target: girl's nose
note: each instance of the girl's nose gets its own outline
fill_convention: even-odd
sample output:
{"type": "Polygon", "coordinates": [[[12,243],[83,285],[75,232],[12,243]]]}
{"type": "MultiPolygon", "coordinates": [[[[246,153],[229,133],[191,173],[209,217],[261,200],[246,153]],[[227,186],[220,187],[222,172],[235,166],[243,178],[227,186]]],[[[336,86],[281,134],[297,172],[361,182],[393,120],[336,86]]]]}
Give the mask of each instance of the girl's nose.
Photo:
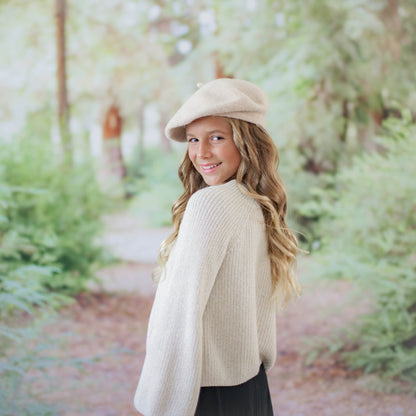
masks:
{"type": "Polygon", "coordinates": [[[198,148],[197,156],[200,158],[206,158],[210,156],[210,148],[208,143],[200,142],[200,144],[198,148]]]}

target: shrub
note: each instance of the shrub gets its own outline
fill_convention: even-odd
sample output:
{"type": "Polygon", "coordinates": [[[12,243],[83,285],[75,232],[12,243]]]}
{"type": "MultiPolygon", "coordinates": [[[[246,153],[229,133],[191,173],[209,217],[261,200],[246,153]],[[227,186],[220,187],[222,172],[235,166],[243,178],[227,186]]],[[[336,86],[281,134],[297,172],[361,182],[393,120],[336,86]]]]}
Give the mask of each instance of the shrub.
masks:
{"type": "Polygon", "coordinates": [[[180,195],[183,191],[183,187],[178,177],[178,168],[184,149],[179,151],[174,151],[170,153],[161,153],[159,149],[147,149],[142,166],[138,169],[135,161],[133,161],[130,171],[135,171],[137,176],[133,181],[132,186],[137,194],[131,203],[130,210],[135,215],[139,216],[145,225],[154,227],[171,225],[171,208],[173,203],[180,195]]]}
{"type": "Polygon", "coordinates": [[[416,382],[416,259],[415,255],[416,239],[416,165],[415,161],[416,147],[416,127],[407,118],[399,120],[391,120],[386,124],[387,134],[377,142],[383,150],[378,153],[366,154],[356,159],[350,169],[345,169],[336,176],[331,192],[321,191],[322,202],[314,204],[320,215],[328,215],[320,224],[323,248],[316,258],[320,264],[319,273],[330,277],[350,279],[361,291],[361,295],[369,300],[372,309],[361,318],[348,333],[351,350],[344,349],[342,356],[353,368],[361,368],[368,372],[377,372],[391,378],[396,377],[416,382]]]}
{"type": "Polygon", "coordinates": [[[75,294],[83,290],[86,282],[92,275],[92,267],[101,259],[102,249],[98,247],[95,240],[101,228],[100,215],[106,207],[105,201],[96,184],[91,167],[86,165],[64,169],[49,145],[40,141],[31,141],[25,140],[19,143],[0,145],[0,197],[2,204],[0,215],[0,261],[6,262],[10,265],[35,265],[49,267],[52,272],[43,277],[43,285],[52,290],[69,294],[75,294]]]}

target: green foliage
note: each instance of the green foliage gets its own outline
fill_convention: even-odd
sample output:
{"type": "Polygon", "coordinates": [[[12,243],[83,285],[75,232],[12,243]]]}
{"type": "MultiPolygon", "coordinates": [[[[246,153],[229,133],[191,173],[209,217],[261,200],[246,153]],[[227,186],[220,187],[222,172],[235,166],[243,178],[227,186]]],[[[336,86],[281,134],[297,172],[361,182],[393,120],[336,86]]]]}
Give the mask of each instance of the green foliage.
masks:
{"type": "Polygon", "coordinates": [[[278,172],[286,188],[288,201],[288,221],[289,225],[295,232],[299,241],[310,251],[310,245],[316,238],[315,223],[317,218],[309,212],[305,212],[305,207],[310,203],[312,196],[311,191],[321,185],[323,179],[319,176],[310,174],[302,169],[303,158],[295,151],[291,150],[283,146],[281,148],[278,140],[277,145],[279,150],[280,160],[278,172]]]}
{"type": "Polygon", "coordinates": [[[352,168],[343,170],[336,176],[335,187],[329,193],[322,192],[323,203],[316,205],[318,214],[328,216],[321,221],[321,229],[323,249],[315,258],[320,261],[320,275],[324,271],[327,277],[350,279],[360,291],[362,300],[366,300],[368,312],[359,317],[358,321],[348,333],[349,341],[342,355],[352,368],[361,368],[368,372],[379,372],[390,378],[396,377],[416,382],[416,262],[414,249],[416,245],[416,205],[414,196],[416,192],[416,165],[415,161],[416,147],[416,126],[410,123],[408,116],[400,120],[390,120],[386,123],[387,135],[377,141],[381,150],[377,153],[366,154],[355,160],[352,168]]]}
{"type": "Polygon", "coordinates": [[[83,290],[86,282],[92,275],[92,267],[101,257],[102,249],[96,245],[95,239],[101,227],[100,216],[106,204],[95,182],[91,168],[85,165],[64,170],[60,165],[59,158],[46,142],[25,140],[16,144],[2,144],[0,151],[0,266],[7,272],[25,266],[34,265],[48,268],[49,273],[42,277],[42,284],[49,289],[72,295],[83,290]]]}
{"type": "Polygon", "coordinates": [[[415,82],[415,74],[410,63],[415,56],[414,2],[408,1],[393,4],[384,0],[367,1],[363,0],[286,0],[260,2],[251,8],[242,6],[236,1],[214,3],[217,18],[218,30],[203,41],[209,44],[208,50],[216,49],[227,73],[254,81],[265,87],[271,98],[269,126],[272,132],[284,137],[305,159],[304,168],[312,173],[335,172],[340,167],[350,162],[352,156],[370,144],[380,120],[397,107],[394,101],[413,107],[412,87],[415,82]],[[405,33],[410,41],[403,42],[405,33]]]}
{"type": "Polygon", "coordinates": [[[171,225],[171,208],[173,203],[180,195],[183,191],[183,187],[178,177],[177,173],[182,154],[185,149],[181,149],[168,154],[160,152],[158,149],[149,149],[146,152],[142,166],[138,167],[134,160],[132,164],[131,170],[139,172],[138,176],[133,182],[134,189],[138,194],[131,202],[130,209],[134,214],[140,217],[147,226],[159,227],[171,225]]]}
{"type": "Polygon", "coordinates": [[[74,168],[62,168],[58,155],[50,143],[34,139],[22,139],[13,143],[1,143],[0,148],[0,392],[0,415],[17,415],[45,416],[58,414],[57,408],[46,404],[36,386],[44,382],[48,369],[62,364],[62,359],[56,355],[57,344],[45,338],[41,325],[52,313],[53,309],[69,302],[68,296],[84,290],[86,281],[92,277],[92,267],[101,259],[102,251],[95,241],[101,226],[100,217],[106,204],[94,180],[93,173],[87,165],[74,168]],[[37,380],[35,374],[41,374],[37,380]]]}

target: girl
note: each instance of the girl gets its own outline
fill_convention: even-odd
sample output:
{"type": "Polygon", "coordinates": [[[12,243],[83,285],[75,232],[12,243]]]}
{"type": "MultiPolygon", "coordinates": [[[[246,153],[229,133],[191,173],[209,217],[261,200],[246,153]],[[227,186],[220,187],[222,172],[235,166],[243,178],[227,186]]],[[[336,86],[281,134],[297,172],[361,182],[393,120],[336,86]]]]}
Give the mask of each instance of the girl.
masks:
{"type": "Polygon", "coordinates": [[[161,273],[148,327],[145,361],[135,396],[135,408],[146,416],[273,416],[266,371],[273,367],[276,356],[276,308],[286,303],[291,296],[301,292],[294,273],[297,247],[296,239],[285,223],[287,205],[285,189],[277,173],[278,155],[276,147],[265,129],[268,100],[266,94],[258,87],[246,81],[234,79],[217,79],[202,86],[183,105],[168,123],[165,132],[170,139],[188,143],[187,150],[179,168],[179,175],[185,190],[172,207],[174,232],[161,246],[159,258],[161,273]]]}

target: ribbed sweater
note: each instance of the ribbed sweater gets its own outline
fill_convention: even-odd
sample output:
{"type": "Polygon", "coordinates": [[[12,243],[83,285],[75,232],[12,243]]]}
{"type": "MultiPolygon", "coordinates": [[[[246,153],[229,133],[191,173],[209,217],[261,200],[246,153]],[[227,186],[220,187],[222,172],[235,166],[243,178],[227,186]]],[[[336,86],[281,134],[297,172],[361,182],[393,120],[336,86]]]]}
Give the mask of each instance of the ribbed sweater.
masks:
{"type": "Polygon", "coordinates": [[[264,221],[260,206],[254,199],[242,193],[234,179],[224,184],[206,187],[192,195],[188,202],[176,240],[157,290],[148,325],[145,360],[134,400],[135,407],[146,416],[193,416],[196,409],[200,388],[204,386],[230,386],[240,384],[257,375],[261,362],[268,371],[274,364],[276,356],[276,306],[272,299],[272,284],[264,221]]]}

